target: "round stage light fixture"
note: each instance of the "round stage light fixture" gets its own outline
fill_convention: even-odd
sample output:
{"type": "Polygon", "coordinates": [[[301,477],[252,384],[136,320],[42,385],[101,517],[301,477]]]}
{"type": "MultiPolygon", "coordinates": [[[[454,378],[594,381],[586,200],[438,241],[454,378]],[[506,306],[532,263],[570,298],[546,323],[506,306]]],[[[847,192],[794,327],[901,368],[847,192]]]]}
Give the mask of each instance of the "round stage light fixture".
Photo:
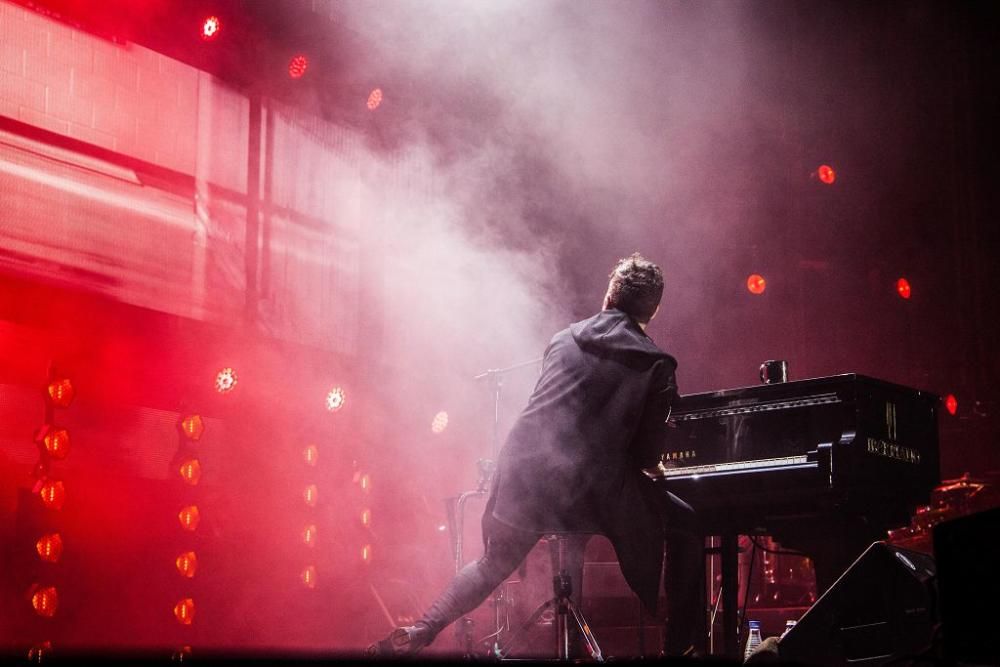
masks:
{"type": "Polygon", "coordinates": [[[193,623],[195,612],[195,604],[192,598],[185,598],[176,603],[174,610],[174,615],[177,621],[183,625],[190,625],[193,623]]]}
{"type": "Polygon", "coordinates": [[[66,408],[71,404],[75,394],[73,386],[71,382],[68,378],[62,378],[51,381],[47,387],[47,391],[50,401],[55,407],[66,408]]]}
{"type": "Polygon", "coordinates": [[[176,568],[181,575],[186,578],[193,578],[197,570],[197,558],[195,552],[191,551],[187,551],[178,555],[175,561],[176,568]]]}
{"type": "Polygon", "coordinates": [[[44,436],[43,440],[45,448],[51,458],[57,460],[63,460],[68,456],[70,449],[70,437],[68,431],[64,429],[57,429],[59,430],[50,431],[44,436]]]}
{"type": "Polygon", "coordinates": [[[222,369],[216,374],[215,387],[218,392],[223,394],[229,392],[234,389],[238,381],[238,377],[234,369],[230,367],[227,367],[222,369]]]}
{"type": "Polygon", "coordinates": [[[205,428],[203,420],[199,415],[195,414],[184,417],[180,423],[180,428],[185,437],[193,441],[198,441],[204,433],[205,428]]]}
{"type": "Polygon", "coordinates": [[[315,524],[309,524],[303,529],[302,536],[303,542],[310,548],[315,546],[317,535],[317,528],[315,524]]]}
{"type": "Polygon", "coordinates": [[[309,445],[303,452],[303,458],[306,464],[311,467],[316,467],[318,460],[318,447],[315,445],[309,445]]]}
{"type": "Polygon", "coordinates": [[[63,542],[59,533],[50,533],[41,537],[36,543],[36,550],[41,560],[51,563],[56,563],[60,560],[63,549],[63,542]]]}
{"type": "Polygon", "coordinates": [[[308,67],[308,58],[302,54],[297,54],[290,59],[288,67],[288,73],[291,78],[298,79],[304,75],[308,67]]]}
{"type": "Polygon", "coordinates": [[[949,414],[954,415],[957,413],[958,403],[957,398],[952,394],[948,394],[945,399],[944,402],[945,407],[949,414]]]}
{"type": "Polygon", "coordinates": [[[179,474],[184,481],[186,483],[193,486],[197,485],[201,476],[201,469],[199,459],[188,459],[182,463],[178,469],[179,474]]]}
{"type": "Polygon", "coordinates": [[[61,510],[64,504],[66,495],[65,487],[62,481],[56,481],[48,480],[40,487],[38,492],[42,502],[47,507],[54,510],[61,510]]]}
{"type": "Polygon", "coordinates": [[[442,411],[436,414],[432,421],[431,428],[432,432],[436,434],[440,434],[447,428],[448,422],[448,412],[442,411]]]}
{"type": "Polygon", "coordinates": [[[910,299],[911,295],[911,286],[906,278],[901,277],[897,280],[896,287],[897,292],[901,298],[906,299],[910,299]]]}
{"type": "Polygon", "coordinates": [[[59,601],[57,589],[52,586],[43,587],[39,586],[34,589],[30,600],[37,615],[47,618],[53,617],[57,613],[59,601]]]}
{"type": "Polygon", "coordinates": [[[758,295],[763,294],[766,288],[766,281],[762,275],[758,274],[751,274],[747,279],[746,285],[748,290],[753,294],[758,295]]]}
{"type": "Polygon", "coordinates": [[[326,409],[330,411],[335,411],[339,410],[343,407],[346,400],[346,395],[344,391],[341,387],[335,387],[329,391],[326,397],[326,409]]]}
{"type": "Polygon", "coordinates": [[[817,175],[820,181],[825,184],[830,185],[834,184],[836,177],[836,172],[831,166],[825,164],[818,166],[817,175]]]}
{"type": "Polygon", "coordinates": [[[367,102],[367,108],[371,111],[373,111],[379,107],[383,99],[383,91],[379,88],[374,88],[368,97],[367,102]]]}
{"type": "Polygon", "coordinates": [[[221,20],[215,15],[205,18],[202,24],[200,35],[203,40],[207,41],[211,41],[218,37],[221,27],[221,20]]]}
{"type": "Polygon", "coordinates": [[[182,528],[185,530],[192,532],[196,531],[200,520],[200,513],[198,507],[194,505],[183,507],[178,514],[178,519],[182,528]]]}
{"type": "Polygon", "coordinates": [[[306,504],[311,507],[315,507],[318,500],[318,490],[315,484],[306,487],[303,492],[303,497],[306,504]]]}
{"type": "Polygon", "coordinates": [[[315,566],[309,565],[301,572],[301,579],[303,583],[307,588],[314,589],[316,586],[317,574],[315,566]]]}

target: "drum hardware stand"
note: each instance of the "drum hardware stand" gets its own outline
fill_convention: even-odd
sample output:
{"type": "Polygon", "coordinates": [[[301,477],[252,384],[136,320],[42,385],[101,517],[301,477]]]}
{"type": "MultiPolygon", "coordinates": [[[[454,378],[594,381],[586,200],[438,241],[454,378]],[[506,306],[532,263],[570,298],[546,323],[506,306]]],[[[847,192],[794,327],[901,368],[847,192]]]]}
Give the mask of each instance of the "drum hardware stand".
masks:
{"type": "Polygon", "coordinates": [[[521,635],[528,631],[547,610],[555,607],[556,615],[556,646],[558,658],[564,660],[571,660],[571,646],[569,628],[570,616],[579,629],[591,656],[596,662],[604,662],[601,650],[587,622],[578,606],[571,598],[573,590],[572,577],[567,573],[565,560],[566,552],[566,535],[548,535],[546,539],[551,550],[557,550],[558,558],[558,571],[553,577],[553,588],[554,596],[540,605],[525,622],[518,631],[507,638],[500,647],[494,649],[495,656],[499,659],[504,659],[521,635]]]}
{"type": "MultiPolygon", "coordinates": [[[[469,498],[488,494],[496,471],[496,463],[500,446],[500,423],[503,376],[512,371],[539,364],[543,358],[538,358],[500,369],[489,369],[475,376],[476,381],[485,379],[489,381],[493,403],[493,417],[490,458],[477,460],[478,477],[476,489],[462,493],[455,502],[453,519],[455,572],[459,572],[465,563],[463,554],[465,506],[469,498]]],[[[493,599],[495,614],[495,630],[490,636],[494,641],[493,651],[497,650],[500,633],[507,630],[509,624],[504,609],[510,605],[510,596],[505,582],[498,587],[493,599]]],[[[466,616],[460,619],[456,624],[457,637],[467,657],[471,657],[473,644],[473,620],[466,616]]]]}

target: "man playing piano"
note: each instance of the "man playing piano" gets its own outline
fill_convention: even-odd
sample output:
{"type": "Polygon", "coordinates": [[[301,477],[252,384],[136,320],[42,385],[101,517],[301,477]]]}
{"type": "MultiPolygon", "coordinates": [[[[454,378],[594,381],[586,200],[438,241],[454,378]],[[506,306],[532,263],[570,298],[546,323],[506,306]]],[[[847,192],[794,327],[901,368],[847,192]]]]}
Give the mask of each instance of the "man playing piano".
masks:
{"type": "Polygon", "coordinates": [[[640,470],[655,465],[663,447],[665,423],[677,391],[674,358],[659,349],[643,330],[658,311],[664,285],[661,268],[637,254],[620,260],[611,273],[602,311],[555,334],[545,352],[541,375],[526,407],[515,423],[501,451],[482,522],[486,553],[459,571],[443,593],[413,626],[398,628],[367,650],[371,656],[411,655],[427,645],[448,625],[478,607],[518,566],[542,536],[604,534],[614,546],[624,578],[648,610],[656,612],[666,539],[667,573],[667,625],[665,653],[679,655],[696,643],[699,616],[703,540],[689,528],[691,507],[657,488],[640,470]]]}

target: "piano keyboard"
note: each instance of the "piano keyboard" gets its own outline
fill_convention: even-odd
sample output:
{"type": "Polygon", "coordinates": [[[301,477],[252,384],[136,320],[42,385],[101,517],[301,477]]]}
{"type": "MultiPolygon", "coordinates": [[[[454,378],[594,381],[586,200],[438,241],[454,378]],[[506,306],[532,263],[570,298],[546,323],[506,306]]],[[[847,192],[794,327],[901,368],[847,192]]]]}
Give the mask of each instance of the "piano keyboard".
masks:
{"type": "Polygon", "coordinates": [[[774,470],[782,470],[818,467],[817,461],[809,461],[807,455],[792,456],[714,464],[689,466],[670,468],[666,467],[661,463],[654,469],[644,470],[648,477],[655,479],[693,479],[741,473],[745,471],[774,470]]]}

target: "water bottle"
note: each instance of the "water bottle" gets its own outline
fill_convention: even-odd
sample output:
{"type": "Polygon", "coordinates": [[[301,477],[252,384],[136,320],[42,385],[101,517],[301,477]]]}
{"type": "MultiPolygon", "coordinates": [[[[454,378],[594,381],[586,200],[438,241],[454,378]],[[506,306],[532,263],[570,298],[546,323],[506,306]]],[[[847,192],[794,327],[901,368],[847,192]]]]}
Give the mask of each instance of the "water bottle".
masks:
{"type": "Polygon", "coordinates": [[[762,642],[760,627],[760,622],[755,620],[748,621],[749,631],[744,654],[744,659],[745,661],[762,642]]]}
{"type": "Polygon", "coordinates": [[[780,638],[783,639],[796,624],[798,622],[794,619],[787,619],[786,622],[785,628],[780,638]]]}

